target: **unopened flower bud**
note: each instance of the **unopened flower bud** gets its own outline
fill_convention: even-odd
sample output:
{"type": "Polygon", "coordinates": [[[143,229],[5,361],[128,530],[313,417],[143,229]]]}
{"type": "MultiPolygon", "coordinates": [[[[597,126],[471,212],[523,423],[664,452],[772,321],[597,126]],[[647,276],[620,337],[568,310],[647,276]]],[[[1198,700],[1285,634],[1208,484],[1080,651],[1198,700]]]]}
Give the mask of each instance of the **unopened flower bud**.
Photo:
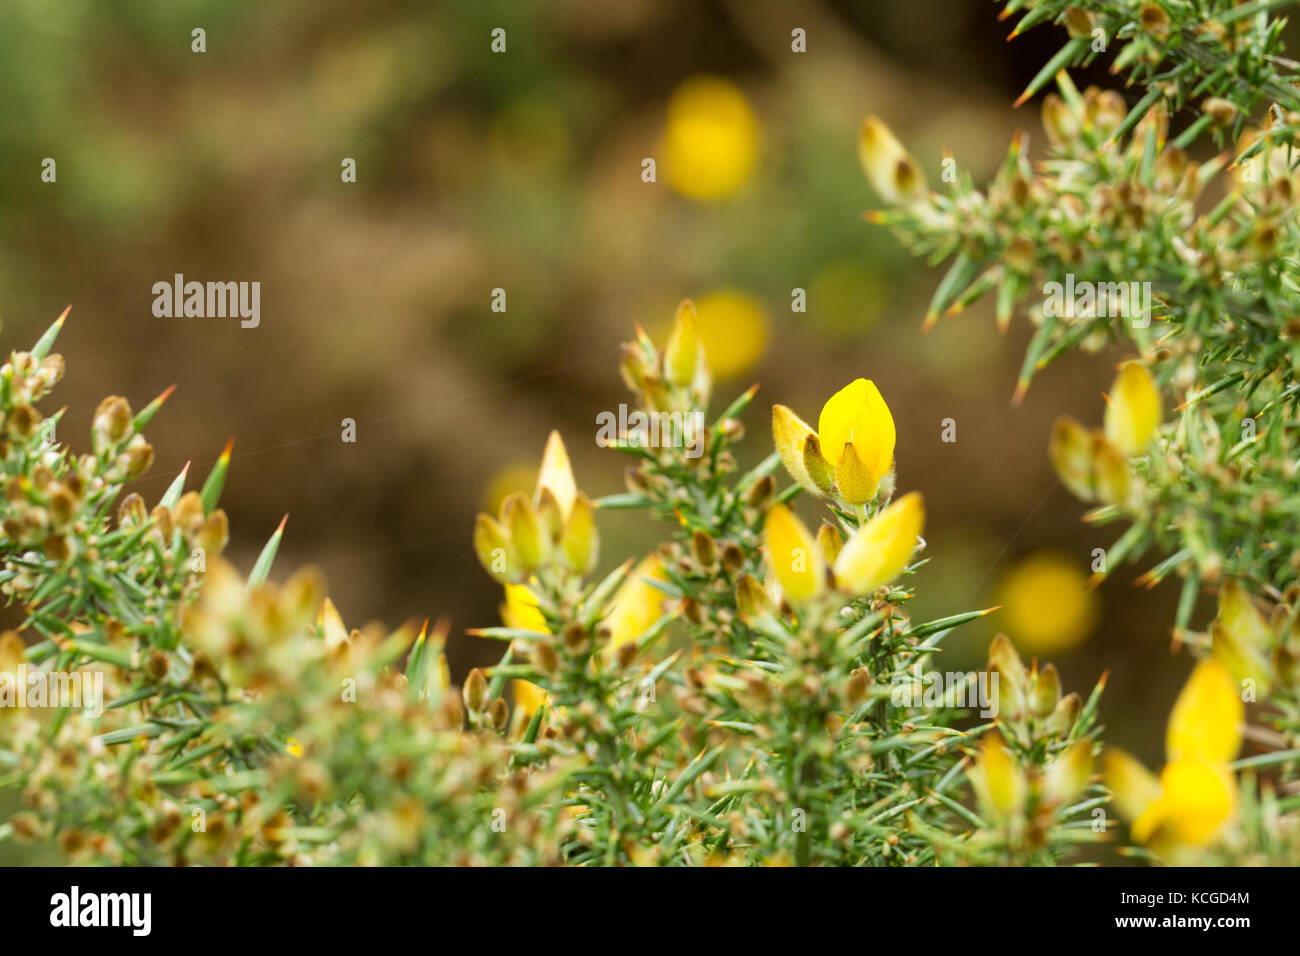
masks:
{"type": "Polygon", "coordinates": [[[717,559],[717,550],[713,538],[702,530],[697,529],[692,533],[691,544],[692,553],[696,562],[704,568],[712,567],[717,559]]]}
{"type": "Polygon", "coordinates": [[[1044,719],[1051,715],[1059,702],[1061,688],[1059,675],[1054,665],[1049,663],[1031,678],[1028,700],[1029,710],[1035,718],[1044,719]]]}
{"type": "Polygon", "coordinates": [[[466,708],[470,713],[475,714],[481,713],[486,703],[488,687],[486,679],[482,671],[478,668],[473,668],[467,677],[463,690],[463,697],[466,708]]]}
{"type": "Polygon", "coordinates": [[[96,448],[100,448],[115,445],[126,437],[131,426],[132,417],[130,407],[126,400],[118,396],[109,396],[102,400],[96,411],[93,422],[93,432],[96,448]]]}
{"type": "Polygon", "coordinates": [[[758,509],[765,508],[775,491],[775,482],[771,475],[765,475],[753,484],[746,494],[746,504],[749,508],[758,509]]]}

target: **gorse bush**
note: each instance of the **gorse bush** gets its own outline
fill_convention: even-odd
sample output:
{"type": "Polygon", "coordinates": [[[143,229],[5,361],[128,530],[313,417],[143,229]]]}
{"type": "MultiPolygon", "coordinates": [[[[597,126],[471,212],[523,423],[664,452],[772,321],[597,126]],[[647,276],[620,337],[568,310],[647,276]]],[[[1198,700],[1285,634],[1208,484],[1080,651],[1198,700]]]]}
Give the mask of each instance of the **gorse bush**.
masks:
{"type": "Polygon", "coordinates": [[[1095,523],[1127,522],[1098,575],[1152,554],[1139,582],[1152,586],[1174,574],[1183,580],[1173,637],[1202,660],[1169,727],[1169,762],[1157,780],[1122,753],[1107,758],[1107,782],[1136,839],[1167,855],[1176,846],[1222,844],[1199,860],[1294,862],[1297,857],[1300,759],[1300,667],[1297,404],[1300,354],[1297,324],[1296,136],[1300,123],[1295,64],[1279,56],[1282,22],[1269,16],[1279,2],[1009,2],[1004,12],[1023,14],[1015,33],[1047,21],[1064,24],[1070,39],[1031,84],[1022,101],[1053,80],[1057,87],[1041,104],[1049,148],[1035,169],[1025,140],[1014,141],[993,183],[980,192],[967,178],[943,195],[927,193],[919,166],[877,118],[863,122],[860,144],[867,173],[892,210],[873,214],[919,252],[952,261],[932,300],[926,324],[992,295],[1001,329],[1021,304],[1035,326],[1015,397],[1023,397],[1035,373],[1071,349],[1128,348],[1135,356],[1120,368],[1099,430],[1062,416],[1055,424],[1048,451],[1063,483],[1082,500],[1098,505],[1085,518],[1095,523]],[[1124,72],[1146,92],[1131,107],[1115,92],[1075,88],[1064,68],[1092,59],[1115,43],[1113,72],[1124,72]],[[1245,702],[1261,723],[1249,730],[1265,752],[1237,763],[1236,768],[1274,767],[1274,780],[1231,779],[1245,702]],[[1205,137],[1235,148],[1198,162],[1192,156],[1205,137]],[[1217,614],[1194,622],[1201,594],[1217,596],[1217,614]],[[1202,735],[1177,731],[1179,714],[1205,721],[1202,735]]]}
{"type": "Polygon", "coordinates": [[[1100,575],[1146,557],[1146,584],[1177,574],[1185,582],[1173,633],[1198,662],[1168,717],[1165,764],[1157,773],[1102,743],[1098,715],[1103,685],[1071,691],[1050,662],[1025,663],[1005,636],[993,639],[985,672],[942,673],[943,641],[987,610],[963,608],[924,622],[910,614],[913,573],[926,562],[924,501],[893,468],[897,434],[888,402],[871,381],[829,382],[815,426],[782,403],[759,413],[759,455],[741,454],[756,388],[711,413],[713,380],[692,304],[683,302],[663,343],[636,331],[618,366],[636,409],[603,443],[624,462],[627,491],[592,501],[581,490],[558,430],[545,442],[535,492],[511,495],[473,527],[473,552],[503,589],[502,622],[469,633],[501,644],[501,661],[452,685],[443,652],[449,625],[347,628],[312,568],[271,582],[283,522],[246,576],[220,557],[231,531],[219,504],[230,447],[195,490],[184,469],[153,507],[127,487],[154,459],[144,434],[168,393],[134,414],[124,398],[106,398],[94,415],[89,452],[76,457],[37,408],[64,373],[53,347],[63,320],[0,369],[1,590],[25,620],[0,641],[0,792],[14,804],[0,840],[54,845],[71,862],[144,864],[1047,865],[1098,856],[1103,841],[1160,862],[1293,862],[1299,857],[1300,541],[1295,530],[1297,366],[1294,86],[1267,3],[1009,2],[1022,24],[1062,23],[1070,38],[1027,91],[1057,82],[1043,106],[1051,149],[1036,169],[1021,138],[986,191],[959,179],[945,195],[928,192],[922,169],[878,118],[864,121],[859,144],[865,172],[890,209],[873,213],[920,253],[951,261],[926,323],[992,294],[1001,327],[1021,308],[1036,325],[1017,398],[1040,368],[1073,348],[1127,347],[1098,427],[1060,419],[1047,449],[1064,483],[1092,507],[1090,522],[1125,522],[1100,575]],[[666,529],[651,555],[601,555],[600,517],[606,510],[640,511],[666,529]],[[1132,109],[1115,93],[1076,90],[1063,70],[1107,48],[1145,93],[1132,109]],[[1235,157],[1191,158],[1201,136],[1237,141],[1235,157]],[[1203,593],[1218,600],[1213,617],[1196,619],[1203,593]],[[1168,130],[1185,111],[1198,113],[1171,142],[1168,130]],[[1243,735],[1262,751],[1241,759],[1243,735]]]}

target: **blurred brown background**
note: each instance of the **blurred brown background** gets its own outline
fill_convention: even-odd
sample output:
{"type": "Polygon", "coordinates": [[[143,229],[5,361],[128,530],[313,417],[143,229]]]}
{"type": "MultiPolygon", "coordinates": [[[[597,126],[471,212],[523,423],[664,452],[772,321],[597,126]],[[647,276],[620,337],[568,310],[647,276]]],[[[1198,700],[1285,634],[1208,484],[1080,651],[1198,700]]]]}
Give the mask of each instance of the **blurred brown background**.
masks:
{"type": "MultiPolygon", "coordinates": [[[[930,564],[918,578],[918,614],[942,615],[1014,598],[1017,613],[998,612],[952,645],[951,670],[977,666],[994,628],[1009,629],[1028,655],[1051,652],[1069,687],[1085,693],[1105,668],[1113,674],[1104,709],[1112,740],[1156,763],[1169,704],[1188,667],[1168,654],[1176,584],[1142,593],[1125,567],[1091,599],[1078,590],[1094,547],[1108,548],[1119,532],[1082,526],[1082,506],[1056,484],[1044,453],[1050,422],[1062,411],[1097,424],[1116,355],[1067,358],[1041,376],[1020,409],[1009,403],[1026,338],[1023,318],[1001,339],[985,306],[922,335],[919,322],[939,274],[860,216],[877,203],[855,161],[856,126],[868,111],[887,120],[937,184],[943,148],[980,183],[989,177],[1017,127],[1042,147],[1036,101],[1017,113],[1009,106],[1061,37],[1049,27],[1007,44],[997,5],[981,0],[554,0],[189,2],[8,0],[0,9],[0,296],[5,348],[26,348],[68,302],[74,307],[60,345],[71,369],[55,400],[71,406],[59,438],[83,449],[97,399],[120,392],[138,408],[174,381],[180,387],[150,430],[159,461],[139,489],[152,502],[187,459],[203,474],[229,435],[238,440],[224,502],[233,524],[231,556],[245,571],[283,513],[291,515],[277,570],[319,564],[348,623],[448,615],[454,620],[453,670],[495,659],[498,648],[459,632],[494,621],[501,596],[469,548],[473,513],[529,477],[552,426],[567,440],[581,487],[593,496],[620,490],[623,458],[595,448],[595,415],[627,399],[617,373],[617,345],[637,323],[661,329],[682,296],[713,304],[701,316],[721,343],[719,403],[761,381],[747,444],[755,461],[770,450],[766,409],[779,400],[814,421],[823,400],[857,375],[875,379],[898,421],[898,485],[926,494],[930,564]],[[241,330],[237,319],[154,318],[152,286],[178,273],[193,281],[260,281],[261,327],[241,330]],[[358,422],[357,444],[340,441],[341,419],[358,422]],[[793,288],[808,290],[808,312],[791,312],[793,288]],[[657,182],[641,182],[643,158],[657,158],[657,182]],[[40,181],[43,158],[57,160],[57,183],[40,181]],[[357,183],[340,181],[343,158],[356,159],[357,183]],[[942,419],[956,419],[957,442],[941,442],[942,419]],[[506,53],[490,51],[492,29],[506,30],[506,53]],[[792,29],[806,30],[806,53],[791,52],[792,29]],[[191,52],[193,28],[206,30],[206,53],[191,52]],[[490,310],[494,288],[506,289],[507,311],[490,310]]],[[[602,522],[606,559],[644,552],[668,529],[618,514],[602,522]]]]}

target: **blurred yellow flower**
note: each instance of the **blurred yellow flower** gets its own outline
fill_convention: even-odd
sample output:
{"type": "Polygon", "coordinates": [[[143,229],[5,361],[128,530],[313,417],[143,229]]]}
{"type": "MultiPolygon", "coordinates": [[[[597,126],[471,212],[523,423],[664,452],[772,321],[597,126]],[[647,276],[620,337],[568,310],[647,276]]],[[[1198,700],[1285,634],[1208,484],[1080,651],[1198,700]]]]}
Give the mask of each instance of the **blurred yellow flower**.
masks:
{"type": "Polygon", "coordinates": [[[1009,818],[1019,813],[1025,803],[1028,787],[1026,778],[1018,763],[1008,750],[1000,734],[994,731],[985,735],[981,742],[974,764],[969,773],[981,807],[988,814],[997,818],[1009,818]]]}
{"type": "Polygon", "coordinates": [[[739,376],[753,368],[766,353],[769,342],[770,318],[757,298],[741,290],[726,288],[708,293],[695,301],[699,334],[714,378],[719,380],[739,376]]]}
{"type": "Polygon", "coordinates": [[[758,121],[745,95],[733,81],[718,76],[698,75],[683,81],[673,92],[669,100],[662,148],[663,166],[669,185],[679,193],[696,200],[716,200],[732,195],[750,179],[757,159],[759,132],[758,121]]]}
{"type": "Polygon", "coordinates": [[[517,462],[508,465],[496,473],[485,488],[482,498],[482,508],[491,513],[497,513],[506,497],[514,493],[529,493],[533,488],[537,480],[539,472],[537,465],[527,462],[517,462]]]}
{"type": "Polygon", "coordinates": [[[1125,456],[1132,457],[1142,453],[1152,438],[1161,420],[1161,399],[1159,391],[1146,369],[1137,361],[1124,362],[1107,396],[1107,405],[1104,416],[1104,431],[1106,439],[1125,456]]]}
{"type": "Polygon", "coordinates": [[[1253,681],[1258,695],[1268,694],[1276,677],[1272,654],[1273,634],[1269,624],[1251,596],[1237,580],[1229,579],[1219,588],[1218,613],[1211,627],[1213,655],[1238,682],[1253,681]]]}
{"type": "Polygon", "coordinates": [[[1003,628],[1022,651],[1032,654],[1045,654],[1072,649],[1089,636],[1097,621],[1098,611],[1096,594],[1087,587],[1087,577],[1077,563],[1065,555],[1049,551],[1037,551],[1023,559],[1002,579],[997,599],[1001,606],[1003,628]]]}
{"type": "Polygon", "coordinates": [[[1211,842],[1230,818],[1235,807],[1234,780],[1229,764],[1240,749],[1244,706],[1231,675],[1219,662],[1212,659],[1199,662],[1171,710],[1167,731],[1167,762],[1158,779],[1126,752],[1111,747],[1106,753],[1105,778],[1121,814],[1131,821],[1132,837],[1172,863],[1188,862],[1188,853],[1211,842]]]}
{"type": "MultiPolygon", "coordinates": [[[[714,380],[735,378],[751,370],[765,355],[769,345],[771,322],[770,316],[759,300],[743,290],[732,288],[719,288],[692,301],[694,332],[707,358],[708,371],[714,380]]],[[[670,325],[661,321],[651,321],[646,326],[656,340],[671,338],[677,323],[670,325]]]]}

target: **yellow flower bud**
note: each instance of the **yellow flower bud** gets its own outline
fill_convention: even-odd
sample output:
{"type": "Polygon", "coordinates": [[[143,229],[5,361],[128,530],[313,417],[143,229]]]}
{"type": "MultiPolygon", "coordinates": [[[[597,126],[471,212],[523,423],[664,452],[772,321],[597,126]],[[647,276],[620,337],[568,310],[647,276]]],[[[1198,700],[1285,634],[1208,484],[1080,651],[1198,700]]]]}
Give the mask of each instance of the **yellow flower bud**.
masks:
{"type": "Polygon", "coordinates": [[[786,597],[794,603],[804,602],[822,593],[826,582],[826,566],[822,551],[809,531],[790,509],[782,505],[776,505],[767,512],[764,528],[764,539],[769,561],[786,597]]]}
{"type": "Polygon", "coordinates": [[[912,491],[887,507],[855,532],[845,544],[834,565],[835,580],[840,587],[855,595],[867,594],[890,582],[903,571],[917,546],[924,522],[924,507],[922,495],[912,491]]]}
{"type": "Polygon", "coordinates": [[[1128,457],[1100,434],[1093,433],[1093,449],[1094,477],[1098,499],[1107,504],[1125,508],[1132,508],[1138,500],[1139,480],[1132,474],[1128,457]]]}
{"type": "Polygon", "coordinates": [[[805,490],[817,497],[825,497],[825,492],[813,480],[806,465],[805,449],[809,439],[816,440],[816,433],[788,407],[780,404],[773,406],[772,424],[774,444],[788,473],[805,490]]]}
{"type": "Polygon", "coordinates": [[[1092,745],[1091,740],[1079,740],[1057,756],[1047,767],[1044,776],[1044,794],[1049,802],[1058,805],[1071,801],[1082,791],[1092,773],[1093,762],[1092,745]]]}
{"type": "Polygon", "coordinates": [[[562,551],[569,566],[580,574],[587,574],[593,569],[597,561],[599,549],[599,539],[594,516],[594,508],[584,496],[579,495],[574,501],[563,530],[561,541],[562,551]]]}
{"type": "Polygon", "coordinates": [[[993,731],[985,735],[981,742],[975,762],[969,774],[982,808],[992,816],[1004,819],[1018,814],[1024,806],[1027,790],[1027,782],[1023,772],[997,732],[993,731]]]}
{"type": "Polygon", "coordinates": [[[549,536],[543,534],[537,516],[531,503],[522,494],[516,493],[507,497],[502,507],[502,522],[507,532],[521,571],[531,573],[543,565],[550,556],[551,544],[549,536]]]}
{"type": "Polygon", "coordinates": [[[828,565],[833,565],[844,545],[844,539],[838,529],[828,522],[823,522],[816,535],[816,540],[823,553],[828,565]]]}
{"type": "Polygon", "coordinates": [[[1092,437],[1084,426],[1068,416],[1060,416],[1054,422],[1049,443],[1049,457],[1061,481],[1071,492],[1082,500],[1089,501],[1095,498],[1093,479],[1092,437]]]}
{"type": "Polygon", "coordinates": [[[512,556],[512,545],[508,532],[499,522],[488,515],[481,513],[477,516],[473,536],[473,542],[476,554],[484,568],[495,580],[504,583],[513,580],[518,577],[520,570],[512,556]]]}
{"type": "Polygon", "coordinates": [[[1059,675],[1055,665],[1049,663],[1031,677],[1028,701],[1030,712],[1037,718],[1044,719],[1050,716],[1059,703],[1061,687],[1059,675]]]}
{"type": "Polygon", "coordinates": [[[694,381],[700,364],[703,359],[703,352],[700,342],[695,305],[688,298],[678,306],[672,330],[664,354],[664,377],[670,384],[680,387],[689,387],[694,381]]]}
{"type": "Polygon", "coordinates": [[[567,520],[572,509],[577,493],[576,485],[566,448],[558,431],[553,430],[548,437],[538,475],[535,496],[540,501],[542,490],[548,490],[553,495],[563,517],[567,520]]]}
{"type": "Polygon", "coordinates": [[[862,121],[859,131],[858,150],[860,163],[873,187],[885,202],[892,205],[917,203],[924,200],[927,192],[927,184],[920,169],[883,121],[872,114],[862,121]]]}
{"type": "Polygon", "coordinates": [[[1161,397],[1158,389],[1145,368],[1135,360],[1124,363],[1110,390],[1104,420],[1104,430],[1107,440],[1125,456],[1132,457],[1144,452],[1161,420],[1161,397]]]}

